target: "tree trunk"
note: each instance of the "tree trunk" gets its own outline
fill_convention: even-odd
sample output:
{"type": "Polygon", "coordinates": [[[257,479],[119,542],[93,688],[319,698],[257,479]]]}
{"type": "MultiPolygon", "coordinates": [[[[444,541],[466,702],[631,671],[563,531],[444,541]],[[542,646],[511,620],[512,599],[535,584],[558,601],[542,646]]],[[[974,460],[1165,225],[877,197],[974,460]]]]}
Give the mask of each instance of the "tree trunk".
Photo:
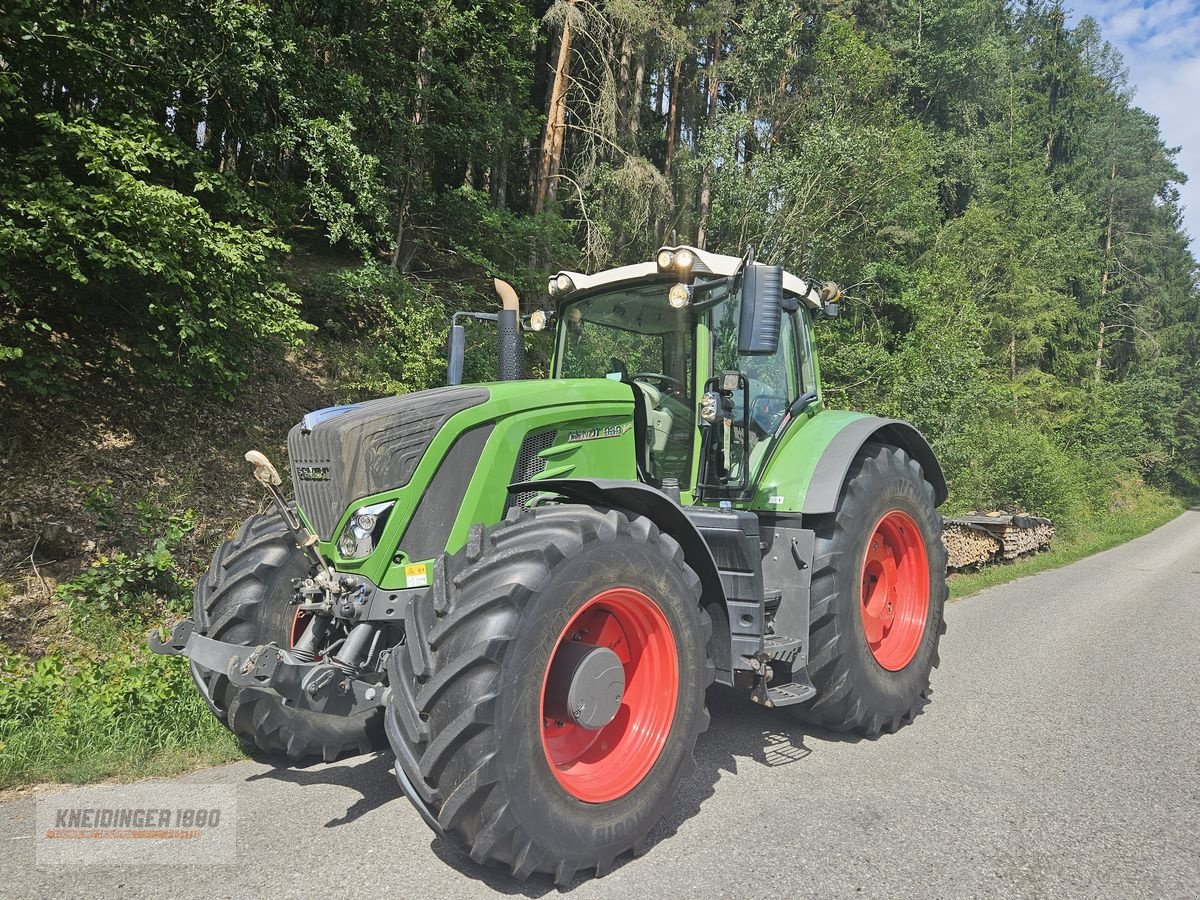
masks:
{"type": "Polygon", "coordinates": [[[641,106],[645,84],[646,66],[646,47],[644,43],[638,47],[635,69],[633,89],[628,105],[628,127],[632,145],[636,148],[636,139],[640,130],[641,106]]]}
{"type": "Polygon", "coordinates": [[[1102,380],[1103,370],[1103,356],[1106,325],[1104,318],[1106,298],[1108,294],[1112,255],[1115,203],[1115,191],[1116,163],[1114,159],[1110,169],[1110,179],[1104,252],[1104,266],[1102,274],[1100,290],[1100,314],[1094,373],[1094,380],[1097,384],[1102,380]]]}
{"type": "MultiPolygon", "coordinates": [[[[708,78],[706,130],[710,130],[715,122],[717,111],[719,84],[717,68],[720,60],[721,32],[717,31],[711,43],[710,62],[708,78]]],[[[708,221],[711,208],[712,165],[710,160],[704,167],[702,172],[698,210],[698,223],[696,245],[699,249],[706,249],[708,221]]]]}
{"type": "Polygon", "coordinates": [[[197,129],[196,110],[198,98],[194,89],[186,87],[179,91],[175,112],[173,125],[175,133],[190,149],[195,149],[197,145],[197,129]]]}
{"type": "Polygon", "coordinates": [[[682,56],[676,56],[672,70],[669,100],[667,145],[664,169],[664,176],[669,180],[671,176],[673,160],[677,150],[679,134],[681,79],[682,56]]]}
{"type": "Polygon", "coordinates": [[[553,200],[555,192],[555,182],[560,168],[565,135],[566,102],[572,37],[571,19],[577,0],[568,0],[568,8],[563,21],[554,78],[551,90],[546,126],[540,157],[540,166],[534,203],[534,213],[540,213],[547,202],[553,200]]]}
{"type": "Polygon", "coordinates": [[[628,134],[630,117],[628,113],[633,50],[633,44],[628,32],[622,36],[618,75],[618,92],[616,110],[616,124],[618,137],[622,138],[628,134]]]}
{"type": "Polygon", "coordinates": [[[396,237],[391,263],[393,268],[408,274],[416,251],[409,232],[409,223],[412,201],[424,178],[425,163],[424,152],[424,130],[429,83],[429,71],[433,53],[427,45],[418,49],[417,64],[416,93],[412,117],[416,146],[409,164],[399,207],[396,237]]]}
{"type": "Polygon", "coordinates": [[[501,148],[495,152],[489,175],[489,197],[492,206],[497,209],[506,209],[507,193],[508,165],[508,154],[506,149],[501,148]]]}

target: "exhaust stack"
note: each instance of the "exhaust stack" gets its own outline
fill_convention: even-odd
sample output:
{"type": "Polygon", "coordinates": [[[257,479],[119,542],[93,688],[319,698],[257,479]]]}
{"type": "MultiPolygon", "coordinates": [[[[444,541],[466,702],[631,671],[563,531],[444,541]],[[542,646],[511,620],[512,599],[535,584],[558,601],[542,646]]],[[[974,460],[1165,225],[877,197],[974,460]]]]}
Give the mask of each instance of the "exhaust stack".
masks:
{"type": "Polygon", "coordinates": [[[498,315],[498,380],[518,380],[523,378],[524,360],[524,347],[519,318],[520,303],[518,295],[512,285],[497,278],[494,282],[494,288],[501,301],[502,309],[498,315]]]}

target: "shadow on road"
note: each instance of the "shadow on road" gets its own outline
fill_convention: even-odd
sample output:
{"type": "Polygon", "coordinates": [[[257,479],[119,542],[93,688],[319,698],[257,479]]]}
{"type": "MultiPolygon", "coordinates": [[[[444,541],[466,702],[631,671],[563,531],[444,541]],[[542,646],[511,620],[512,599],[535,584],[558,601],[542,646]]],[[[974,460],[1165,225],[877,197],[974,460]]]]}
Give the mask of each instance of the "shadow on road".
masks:
{"type": "MultiPolygon", "coordinates": [[[[664,851],[658,846],[671,840],[683,822],[702,813],[701,805],[712,796],[723,772],[737,775],[739,765],[781,767],[802,763],[813,751],[805,742],[808,736],[823,742],[857,742],[859,738],[830,733],[802,723],[784,710],[772,710],[751,704],[745,692],[716,686],[709,691],[707,702],[711,717],[710,729],[699,738],[695,752],[696,771],[680,787],[672,813],[652,831],[649,855],[664,851]]],[[[590,873],[584,873],[563,888],[556,888],[548,876],[535,876],[525,883],[517,882],[504,870],[479,865],[440,838],[431,842],[431,849],[446,865],[500,893],[536,898],[556,890],[564,894],[595,877],[590,873]]],[[[617,869],[627,863],[630,858],[627,854],[618,864],[617,869]]]]}
{"type": "MultiPolygon", "coordinates": [[[[649,853],[664,852],[658,845],[669,842],[683,823],[694,816],[703,814],[702,805],[712,796],[723,773],[738,774],[740,766],[786,767],[801,764],[815,751],[805,742],[855,742],[860,739],[827,732],[802,723],[784,710],[765,709],[749,702],[745,692],[716,686],[706,697],[712,720],[708,731],[700,737],[695,752],[696,771],[681,784],[672,813],[652,831],[649,853]]],[[[361,762],[350,760],[334,766],[300,765],[268,756],[259,759],[273,768],[248,777],[249,782],[268,779],[299,785],[334,785],[348,788],[361,796],[344,813],[326,822],[327,829],[349,823],[385,803],[406,802],[395,780],[391,753],[380,753],[361,762]]],[[[595,876],[585,873],[563,888],[556,888],[548,876],[536,876],[524,883],[514,880],[507,870],[478,864],[445,840],[434,837],[429,848],[447,866],[503,894],[539,898],[553,891],[568,892],[595,876]]],[[[617,866],[628,863],[628,854],[617,866]]]]}
{"type": "Polygon", "coordinates": [[[407,803],[402,794],[392,769],[394,760],[391,753],[378,753],[361,761],[347,761],[338,765],[326,766],[316,763],[305,765],[276,757],[264,756],[255,758],[273,767],[247,778],[247,782],[268,779],[301,786],[318,785],[333,785],[347,788],[361,795],[343,814],[328,821],[324,827],[329,828],[347,824],[385,803],[396,801],[407,803]]]}

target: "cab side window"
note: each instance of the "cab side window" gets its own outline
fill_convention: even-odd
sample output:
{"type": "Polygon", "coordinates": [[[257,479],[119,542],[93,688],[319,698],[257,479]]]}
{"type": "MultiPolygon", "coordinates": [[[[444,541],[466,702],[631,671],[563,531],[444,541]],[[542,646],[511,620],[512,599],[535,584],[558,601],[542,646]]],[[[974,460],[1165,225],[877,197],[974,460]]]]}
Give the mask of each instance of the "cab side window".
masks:
{"type": "Polygon", "coordinates": [[[815,362],[815,353],[812,342],[812,326],[811,315],[808,309],[802,306],[793,314],[785,315],[785,319],[794,320],[796,335],[795,344],[799,359],[799,365],[798,369],[800,377],[799,394],[818,390],[818,380],[815,362]]]}

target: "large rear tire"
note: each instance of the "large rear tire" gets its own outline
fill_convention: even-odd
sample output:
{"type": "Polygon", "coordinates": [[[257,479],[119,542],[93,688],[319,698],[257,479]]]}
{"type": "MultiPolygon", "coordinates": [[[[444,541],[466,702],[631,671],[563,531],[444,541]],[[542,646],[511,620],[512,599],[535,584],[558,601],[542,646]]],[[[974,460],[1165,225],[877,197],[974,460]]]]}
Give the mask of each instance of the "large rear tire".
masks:
{"type": "Polygon", "coordinates": [[[868,443],[851,466],[835,514],[817,519],[812,592],[810,675],[818,694],[795,712],[805,720],[831,730],[873,737],[911,722],[928,698],[930,673],[938,663],[938,642],[945,629],[943,614],[947,595],[946,552],[942,543],[942,519],[936,508],[933,488],[925,479],[919,464],[899,448],[868,443]]]}
{"type": "MultiPolygon", "coordinates": [[[[309,575],[309,564],[277,512],[256,515],[244,522],[235,538],[220,545],[205,576],[198,582],[194,597],[194,618],[201,633],[218,640],[250,646],[273,642],[289,648],[297,638],[297,615],[290,602],[293,591],[292,580],[309,575]]],[[[285,706],[279,696],[256,689],[235,689],[224,675],[193,668],[216,713],[224,718],[225,725],[243,741],[269,753],[285,753],[295,761],[318,758],[330,761],[347,754],[364,753],[385,746],[380,708],[354,716],[329,715],[285,706]]]]}
{"type": "MultiPolygon", "coordinates": [[[[705,651],[712,624],[699,606],[700,584],[677,543],[646,518],[608,509],[563,504],[515,511],[497,527],[473,529],[466,548],[437,566],[434,588],[416,603],[406,622],[407,640],[389,658],[390,701],[385,719],[401,779],[411,783],[445,834],[476,861],[507,866],[518,879],[545,872],[562,885],[589,868],[603,875],[623,852],[644,850],[651,828],[668,814],[679,783],[694,770],[693,747],[709,721],[703,696],[715,673],[705,651]],[[566,687],[564,661],[598,652],[611,668],[619,656],[623,682],[607,714],[585,728],[555,709],[566,687]]],[[[599,697],[584,690],[565,708],[578,710],[599,697]]]]}

